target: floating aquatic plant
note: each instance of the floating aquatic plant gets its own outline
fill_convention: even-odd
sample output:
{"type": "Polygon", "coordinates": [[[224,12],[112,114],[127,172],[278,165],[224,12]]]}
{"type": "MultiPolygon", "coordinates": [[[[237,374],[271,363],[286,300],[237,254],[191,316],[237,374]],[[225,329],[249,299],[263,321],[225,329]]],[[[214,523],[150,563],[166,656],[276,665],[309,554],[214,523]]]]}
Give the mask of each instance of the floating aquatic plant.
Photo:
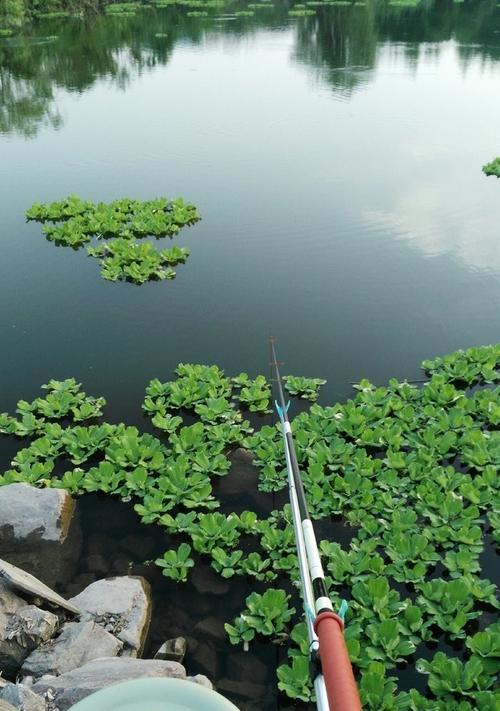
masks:
{"type": "Polygon", "coordinates": [[[271,390],[265,376],[259,375],[253,380],[247,378],[239,381],[238,384],[242,384],[240,391],[236,397],[242,405],[246,407],[252,412],[259,412],[263,413],[268,412],[271,396],[271,390]]]}
{"type": "Polygon", "coordinates": [[[298,396],[309,401],[313,402],[317,400],[319,392],[319,388],[326,383],[326,380],[317,378],[308,378],[304,377],[287,375],[283,379],[285,384],[285,388],[291,395],[298,396]]]}
{"type": "Polygon", "coordinates": [[[187,579],[188,570],[194,566],[194,560],[190,558],[191,548],[187,543],[181,543],[177,551],[171,549],[165,553],[162,558],[158,558],[155,562],[162,570],[163,575],[176,581],[185,582],[187,579]]]}
{"type": "Polygon", "coordinates": [[[139,7],[139,3],[133,2],[120,2],[118,3],[106,5],[105,10],[106,14],[111,15],[134,15],[139,7]]]}
{"type": "MultiPolygon", "coordinates": [[[[334,602],[340,605],[340,593],[349,597],[345,634],[349,652],[360,677],[360,693],[366,709],[465,711],[494,709],[493,683],[498,669],[498,628],[488,623],[498,608],[495,585],[482,574],[483,552],[500,540],[498,469],[500,461],[500,388],[491,387],[498,375],[500,347],[496,345],[459,352],[423,363],[430,379],[421,387],[392,380],[383,388],[361,380],[353,400],[324,408],[315,403],[294,418],[296,449],[313,518],[329,521],[339,515],[354,534],[347,545],[322,535],[321,548],[334,602]],[[429,677],[427,696],[413,690],[398,693],[393,669],[406,667],[422,654],[425,643],[445,641],[462,658],[442,654],[416,667],[429,677]]],[[[313,698],[307,675],[307,648],[304,631],[291,607],[298,571],[289,504],[272,511],[267,519],[259,519],[254,511],[221,513],[213,482],[229,473],[231,449],[243,446],[251,451],[262,491],[277,491],[287,483],[280,426],[263,425],[254,432],[241,411],[269,409],[270,389],[266,379],[242,373],[232,379],[216,366],[180,363],[172,380],[151,380],[142,407],[159,433],[156,437],[123,424],[102,423],[104,399],[84,393],[76,379],[48,382],[43,395],[30,402],[19,400],[15,414],[0,414],[0,434],[30,441],[17,452],[0,482],[26,481],[34,485],[62,487],[76,495],[97,490],[132,502],[143,523],[159,525],[173,537],[183,537],[157,562],[167,577],[184,581],[193,563],[192,550],[207,560],[216,572],[230,580],[239,575],[253,591],[255,584],[273,586],[248,597],[246,610],[226,627],[230,642],[247,645],[260,635],[291,641],[286,661],[278,670],[278,687],[289,696],[304,701],[313,698]]],[[[42,213],[84,215],[88,205],[76,199],[42,213]]]]}
{"type": "Polygon", "coordinates": [[[280,589],[269,588],[265,593],[261,594],[254,592],[246,598],[246,608],[232,626],[226,622],[225,628],[233,644],[248,641],[245,637],[245,631],[250,630],[259,635],[274,637],[283,631],[295,612],[288,604],[290,597],[284,590],[280,589]]]}
{"type": "Polygon", "coordinates": [[[316,11],[310,8],[306,8],[305,6],[299,7],[300,6],[295,6],[289,10],[288,15],[291,17],[303,17],[314,16],[316,13],[316,11]]]}
{"type": "Polygon", "coordinates": [[[111,281],[126,280],[139,284],[155,279],[174,279],[176,274],[172,266],[186,261],[190,250],[176,246],[158,251],[150,242],[139,243],[140,239],[150,236],[157,239],[178,234],[183,227],[194,224],[200,219],[195,207],[181,199],[169,201],[165,198],[147,201],[138,201],[125,198],[107,204],[101,203],[96,204],[83,200],[77,196],[72,195],[63,200],[47,204],[35,203],[26,213],[27,219],[44,223],[43,231],[49,241],[62,246],[67,246],[77,249],[94,241],[94,246],[87,247],[87,254],[100,260],[102,277],[111,281]]]}
{"type": "Polygon", "coordinates": [[[493,175],[500,178],[500,157],[497,157],[492,161],[484,166],[483,167],[483,172],[488,176],[493,175]]]}

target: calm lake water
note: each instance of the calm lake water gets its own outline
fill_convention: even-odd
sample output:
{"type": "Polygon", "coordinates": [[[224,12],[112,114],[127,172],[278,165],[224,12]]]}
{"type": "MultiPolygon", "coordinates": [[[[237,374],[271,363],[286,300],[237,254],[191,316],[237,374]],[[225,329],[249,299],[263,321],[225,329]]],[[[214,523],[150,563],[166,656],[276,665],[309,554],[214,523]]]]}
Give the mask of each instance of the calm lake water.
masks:
{"type": "Polygon", "coordinates": [[[391,376],[418,378],[421,359],[464,347],[497,341],[500,294],[500,181],[483,176],[481,166],[500,153],[500,8],[493,2],[459,5],[445,3],[433,11],[365,6],[320,8],[316,17],[288,20],[286,7],[265,10],[253,20],[223,16],[207,20],[186,18],[183,10],[147,10],[133,17],[43,22],[28,37],[0,41],[0,203],[2,207],[0,282],[2,289],[0,373],[2,409],[10,408],[20,397],[31,398],[48,378],[76,376],[90,392],[108,397],[108,417],[136,422],[145,385],[151,377],[167,378],[178,361],[217,363],[231,372],[268,372],[267,335],[275,334],[288,372],[328,378],[323,401],[350,394],[349,382],[366,376],[381,384],[391,376]],[[24,211],[35,201],[56,200],[72,192],[96,201],[123,197],[182,196],[198,205],[203,221],[183,232],[176,243],[191,248],[191,256],[174,281],[135,285],[102,281],[97,263],[84,253],[46,243],[38,224],[25,224],[24,211]]]}
{"type": "MultiPolygon", "coordinates": [[[[481,166],[500,154],[500,7],[495,2],[447,3],[425,10],[367,5],[318,8],[317,16],[290,20],[284,5],[247,19],[224,15],[200,21],[175,8],[143,11],[134,17],[42,22],[27,37],[0,40],[0,182],[1,228],[0,411],[12,409],[19,398],[32,399],[47,379],[75,376],[90,393],[108,398],[107,419],[140,424],[144,389],[150,378],[168,379],[178,361],[216,363],[230,372],[269,373],[267,336],[277,335],[285,372],[328,378],[321,402],[350,395],[350,382],[367,376],[380,385],[392,377],[418,379],[420,360],[459,348],[499,341],[500,265],[500,181],[483,176],[481,166]],[[135,285],[102,281],[96,262],[81,252],[55,247],[43,238],[39,225],[25,223],[24,212],[33,202],[56,200],[72,192],[91,200],[182,196],[198,205],[203,221],[184,231],[175,243],[191,248],[191,256],[174,281],[135,285]]],[[[7,464],[11,453],[5,448],[0,464],[7,464]]]]}

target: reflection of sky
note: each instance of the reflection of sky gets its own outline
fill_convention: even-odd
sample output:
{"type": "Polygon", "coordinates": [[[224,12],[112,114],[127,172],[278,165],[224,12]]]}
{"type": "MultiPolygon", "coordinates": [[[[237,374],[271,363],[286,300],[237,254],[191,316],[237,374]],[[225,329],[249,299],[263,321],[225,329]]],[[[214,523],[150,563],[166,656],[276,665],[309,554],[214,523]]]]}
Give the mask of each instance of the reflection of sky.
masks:
{"type": "MultiPolygon", "coordinates": [[[[500,64],[485,64],[478,58],[469,61],[466,69],[461,68],[456,44],[449,42],[427,52],[424,47],[411,72],[413,76],[410,83],[401,58],[405,47],[386,46],[379,49],[375,80],[376,88],[366,94],[377,94],[372,102],[368,96],[364,108],[369,114],[379,141],[386,130],[395,147],[388,159],[392,170],[401,175],[401,180],[391,182],[390,189],[376,207],[369,199],[363,211],[366,222],[409,242],[429,257],[448,253],[457,257],[470,267],[500,273],[500,250],[498,238],[500,219],[500,185],[494,178],[487,179],[481,172],[481,166],[500,152],[498,117],[500,113],[500,93],[492,91],[496,81],[500,83],[500,64]],[[384,113],[387,117],[384,130],[382,123],[384,113]]],[[[381,165],[380,179],[384,180],[385,166],[381,165]]]]}

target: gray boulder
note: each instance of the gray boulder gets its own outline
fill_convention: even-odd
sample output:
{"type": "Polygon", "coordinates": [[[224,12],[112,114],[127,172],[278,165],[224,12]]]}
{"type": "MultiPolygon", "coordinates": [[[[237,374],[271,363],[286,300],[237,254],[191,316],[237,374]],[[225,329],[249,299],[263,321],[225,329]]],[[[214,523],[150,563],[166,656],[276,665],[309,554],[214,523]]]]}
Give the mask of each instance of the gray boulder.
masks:
{"type": "Polygon", "coordinates": [[[0,580],[19,595],[25,598],[32,599],[36,599],[42,605],[46,604],[53,606],[60,607],[74,614],[79,614],[79,609],[70,603],[37,578],[12,564],[4,560],[0,559],[0,580]]]}
{"type": "Polygon", "coordinates": [[[83,590],[80,594],[71,599],[71,603],[81,609],[82,619],[95,621],[124,643],[123,656],[137,657],[142,653],[148,630],[151,616],[151,596],[149,583],[143,577],[127,576],[120,576],[96,581],[83,590]]]}
{"type": "Polygon", "coordinates": [[[53,488],[41,489],[22,483],[15,483],[0,487],[0,549],[4,557],[14,564],[28,571],[50,586],[67,582],[74,572],[81,551],[81,532],[78,518],[75,514],[75,501],[65,490],[53,488]]]}
{"type": "Polygon", "coordinates": [[[65,711],[82,699],[98,690],[116,683],[136,678],[167,677],[186,678],[185,668],[177,662],[156,660],[144,660],[128,658],[102,658],[90,662],[79,668],[52,679],[42,679],[32,686],[34,693],[42,695],[50,691],[50,695],[54,697],[54,705],[61,711],[65,711]]]}
{"type": "Polygon", "coordinates": [[[0,585],[0,668],[4,674],[9,675],[16,674],[24,659],[28,652],[19,644],[15,638],[9,640],[8,629],[14,624],[19,610],[26,605],[25,601],[16,596],[14,592],[4,585],[0,585]]]}
{"type": "Polygon", "coordinates": [[[36,694],[23,684],[9,684],[0,691],[0,711],[2,711],[2,703],[12,704],[12,707],[18,711],[46,711],[46,704],[44,699],[36,694]]]}
{"type": "Polygon", "coordinates": [[[31,675],[37,679],[46,674],[51,674],[57,676],[73,670],[96,658],[117,656],[123,648],[123,643],[96,623],[92,621],[84,621],[80,622],[70,622],[63,625],[61,633],[58,637],[43,644],[33,651],[25,660],[21,670],[24,675],[31,675]]]}
{"type": "Polygon", "coordinates": [[[24,598],[37,601],[41,605],[50,605],[53,607],[60,607],[76,615],[80,615],[80,610],[55,592],[50,588],[32,575],[10,563],[5,560],[0,560],[0,580],[8,587],[24,598]]]}
{"type": "Polygon", "coordinates": [[[28,650],[34,649],[40,644],[49,640],[55,633],[59,626],[59,619],[57,615],[33,605],[27,605],[18,610],[17,615],[10,620],[7,629],[7,635],[8,639],[16,639],[19,644],[28,650]]]}
{"type": "Polygon", "coordinates": [[[9,703],[0,699],[0,711],[17,711],[17,709],[9,703]]]}
{"type": "Polygon", "coordinates": [[[5,676],[15,676],[27,655],[39,644],[48,639],[58,627],[58,618],[50,612],[46,612],[33,605],[27,605],[25,600],[16,595],[4,582],[0,581],[0,669],[5,676]]]}
{"type": "MultiPolygon", "coordinates": [[[[40,644],[48,640],[57,629],[60,621],[57,616],[47,611],[40,609],[33,605],[26,605],[21,601],[24,606],[20,607],[12,614],[6,613],[6,608],[0,609],[0,665],[2,672],[11,677],[16,675],[25,658],[40,644]]],[[[5,591],[1,591],[0,596],[0,608],[6,602],[5,591]]]]}
{"type": "Polygon", "coordinates": [[[187,640],[183,637],[177,637],[165,641],[154,655],[154,659],[169,660],[182,662],[187,650],[187,640]]]}

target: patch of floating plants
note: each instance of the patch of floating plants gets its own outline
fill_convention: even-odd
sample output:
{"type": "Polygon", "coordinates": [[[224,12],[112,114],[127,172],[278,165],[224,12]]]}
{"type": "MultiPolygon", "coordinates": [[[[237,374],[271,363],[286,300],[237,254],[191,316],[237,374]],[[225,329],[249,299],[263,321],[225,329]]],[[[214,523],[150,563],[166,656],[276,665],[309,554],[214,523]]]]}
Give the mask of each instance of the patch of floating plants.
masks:
{"type": "Polygon", "coordinates": [[[483,167],[483,172],[488,176],[493,175],[500,178],[500,157],[497,157],[492,161],[484,166],[483,167]]]}
{"type": "Polygon", "coordinates": [[[301,17],[312,16],[316,14],[315,10],[303,4],[296,4],[289,10],[288,15],[291,17],[301,17]]]}
{"type": "MultiPolygon", "coordinates": [[[[312,518],[325,522],[339,520],[354,534],[347,545],[326,537],[320,542],[333,600],[349,599],[345,635],[358,679],[363,708],[375,711],[494,711],[499,708],[495,687],[499,667],[500,623],[491,621],[498,606],[495,584],[482,574],[481,563],[500,543],[499,487],[500,439],[500,348],[500,344],[461,351],[422,363],[429,379],[420,387],[393,379],[383,388],[363,380],[356,385],[357,395],[343,404],[324,406],[315,403],[294,418],[296,447],[312,518]],[[409,668],[427,676],[425,691],[398,689],[397,671],[409,668]]],[[[250,423],[248,412],[266,413],[271,402],[271,388],[264,375],[253,378],[244,372],[232,379],[216,366],[178,364],[175,380],[151,380],[142,407],[158,432],[156,437],[130,426],[102,422],[104,398],[87,395],[74,379],[48,382],[43,397],[18,402],[15,415],[0,414],[0,434],[26,441],[0,479],[0,484],[22,481],[36,486],[66,488],[73,496],[97,491],[134,502],[135,510],[145,524],[161,526],[175,543],[155,561],[164,575],[182,585],[202,557],[224,578],[240,577],[249,583],[240,616],[226,622],[228,644],[248,646],[258,639],[288,643],[288,657],[277,669],[277,687],[297,704],[312,700],[305,630],[295,583],[298,573],[289,505],[273,511],[271,494],[287,486],[280,424],[259,426],[258,413],[250,423]],[[261,490],[269,492],[270,516],[261,519],[251,510],[222,514],[214,490],[214,481],[230,473],[229,453],[239,446],[252,452],[261,490]],[[63,474],[59,462],[72,463],[63,474]],[[255,542],[247,553],[249,538],[255,542]]],[[[288,391],[314,400],[323,381],[288,377],[288,391]]],[[[62,214],[60,206],[42,214],[62,214]]]]}
{"type": "Polygon", "coordinates": [[[38,19],[55,19],[68,18],[76,15],[68,11],[58,10],[60,11],[39,12],[34,15],[38,19]]]}
{"type": "Polygon", "coordinates": [[[149,242],[142,243],[138,241],[149,236],[159,239],[167,236],[171,238],[179,233],[183,227],[194,224],[200,217],[194,205],[185,202],[181,199],[169,200],[163,198],[147,201],[141,201],[124,198],[107,204],[87,202],[74,195],[60,201],[47,204],[35,203],[26,213],[27,219],[44,223],[43,231],[48,239],[56,244],[78,249],[94,241],[95,245],[87,247],[87,254],[100,260],[102,277],[110,281],[128,280],[138,284],[151,280],[173,279],[176,275],[172,266],[186,261],[189,254],[187,249],[175,246],[168,249],[158,250],[149,242]]]}
{"type": "Polygon", "coordinates": [[[105,10],[106,15],[125,15],[127,16],[134,15],[139,8],[141,3],[133,2],[126,2],[124,3],[118,3],[110,4],[106,5],[105,10]]]}

